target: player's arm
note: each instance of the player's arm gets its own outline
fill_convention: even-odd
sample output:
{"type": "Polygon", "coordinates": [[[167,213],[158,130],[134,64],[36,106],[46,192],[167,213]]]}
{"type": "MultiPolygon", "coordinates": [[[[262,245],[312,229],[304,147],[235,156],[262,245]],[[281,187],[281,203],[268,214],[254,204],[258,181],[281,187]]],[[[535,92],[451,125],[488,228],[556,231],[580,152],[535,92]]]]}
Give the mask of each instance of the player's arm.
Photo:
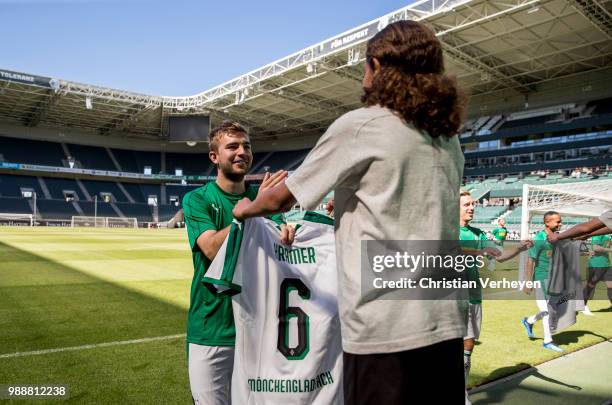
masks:
{"type": "Polygon", "coordinates": [[[499,256],[495,259],[499,262],[504,262],[511,259],[515,257],[522,252],[526,251],[533,246],[533,242],[529,240],[523,241],[517,246],[513,248],[504,250],[504,252],[499,256]]]}
{"type": "Polygon", "coordinates": [[[562,240],[573,238],[578,238],[583,236],[590,235],[597,231],[601,230],[602,228],[606,228],[605,224],[598,218],[595,218],[587,222],[573,226],[565,231],[557,234],[552,233],[547,236],[548,241],[552,243],[562,240]]]}
{"type": "Polygon", "coordinates": [[[479,244],[481,249],[478,253],[478,255],[487,257],[489,259],[497,259],[502,253],[496,246],[493,241],[489,241],[484,232],[480,237],[479,244]]]}
{"type": "Polygon", "coordinates": [[[213,260],[225,238],[229,232],[230,227],[219,230],[209,211],[209,203],[203,196],[193,192],[189,192],[183,199],[183,208],[190,247],[194,252],[201,251],[208,259],[213,260]]]}
{"type": "Polygon", "coordinates": [[[597,244],[593,244],[592,247],[594,252],[597,253],[605,253],[612,252],[612,248],[606,248],[602,246],[597,244]]]}
{"type": "Polygon", "coordinates": [[[284,183],[282,183],[274,187],[258,194],[256,199],[252,201],[246,198],[241,200],[234,208],[233,213],[235,219],[242,220],[254,217],[266,216],[278,213],[289,211],[296,202],[296,199],[284,183]]]}
{"type": "MultiPolygon", "coordinates": [[[[257,197],[267,191],[273,188],[284,181],[287,178],[288,172],[284,170],[280,170],[272,175],[266,173],[258,191],[257,197]]],[[[286,224],[282,215],[275,215],[269,214],[271,215],[264,215],[269,217],[280,226],[280,230],[281,234],[280,238],[282,243],[288,245],[292,245],[295,235],[295,227],[286,224]]],[[[240,218],[236,217],[237,219],[241,220],[240,218]]],[[[273,213],[277,214],[277,212],[273,213]]]]}
{"type": "Polygon", "coordinates": [[[210,230],[203,232],[197,239],[196,243],[200,249],[208,259],[212,261],[215,257],[227,236],[231,228],[231,225],[218,231],[210,230]]]}
{"type": "Polygon", "coordinates": [[[612,234],[612,229],[606,226],[603,227],[596,231],[586,235],[574,238],[575,239],[581,240],[585,240],[590,238],[594,236],[599,236],[603,235],[612,234]]]}

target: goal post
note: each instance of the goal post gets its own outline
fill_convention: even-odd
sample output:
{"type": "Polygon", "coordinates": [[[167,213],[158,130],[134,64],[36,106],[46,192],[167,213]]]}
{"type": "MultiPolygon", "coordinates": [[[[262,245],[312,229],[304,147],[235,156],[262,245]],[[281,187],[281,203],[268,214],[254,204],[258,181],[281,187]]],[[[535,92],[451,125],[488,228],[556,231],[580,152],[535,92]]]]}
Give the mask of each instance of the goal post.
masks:
{"type": "Polygon", "coordinates": [[[106,217],[106,227],[111,228],[138,228],[137,218],[117,217],[106,217]]]}
{"type": "Polygon", "coordinates": [[[84,216],[71,216],[71,227],[84,227],[107,228],[137,228],[138,226],[137,218],[113,217],[84,216]]]}
{"type": "Polygon", "coordinates": [[[579,182],[541,185],[523,185],[523,198],[521,218],[521,239],[528,238],[530,232],[534,230],[534,216],[538,214],[542,215],[548,211],[556,211],[563,217],[584,218],[584,220],[599,216],[604,211],[612,208],[612,179],[579,182]]]}
{"type": "MultiPolygon", "coordinates": [[[[543,229],[542,216],[549,211],[554,211],[559,213],[566,229],[580,222],[585,222],[600,215],[607,210],[612,209],[612,179],[579,182],[563,183],[540,185],[523,184],[521,215],[521,240],[530,239],[532,232],[543,229]]],[[[522,281],[527,260],[527,251],[521,254],[519,265],[520,277],[522,281]]]]}
{"type": "Polygon", "coordinates": [[[19,226],[34,226],[34,218],[32,214],[7,213],[0,213],[0,225],[19,226]]]}

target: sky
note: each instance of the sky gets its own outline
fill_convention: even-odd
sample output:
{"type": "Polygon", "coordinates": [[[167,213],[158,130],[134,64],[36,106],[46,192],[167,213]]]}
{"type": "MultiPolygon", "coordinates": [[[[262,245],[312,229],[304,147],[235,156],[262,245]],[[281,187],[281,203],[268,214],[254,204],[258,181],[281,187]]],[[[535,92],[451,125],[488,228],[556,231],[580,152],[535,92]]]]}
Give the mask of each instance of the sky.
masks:
{"type": "Polygon", "coordinates": [[[196,94],[347,30],[410,4],[411,0],[378,0],[366,2],[354,0],[308,0],[304,1],[278,0],[225,1],[195,0],[0,0],[0,69],[10,70],[153,95],[184,96],[196,94]]]}

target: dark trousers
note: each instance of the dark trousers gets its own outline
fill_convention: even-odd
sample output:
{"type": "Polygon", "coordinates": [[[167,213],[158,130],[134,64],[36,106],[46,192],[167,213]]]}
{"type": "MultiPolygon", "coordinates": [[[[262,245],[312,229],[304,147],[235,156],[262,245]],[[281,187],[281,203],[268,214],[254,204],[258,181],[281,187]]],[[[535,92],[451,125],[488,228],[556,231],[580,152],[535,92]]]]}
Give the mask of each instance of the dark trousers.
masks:
{"type": "Polygon", "coordinates": [[[358,355],[344,352],[344,393],[345,405],[387,405],[428,404],[463,405],[465,401],[465,391],[463,349],[463,342],[460,338],[446,341],[425,347],[401,352],[376,354],[358,355]]]}

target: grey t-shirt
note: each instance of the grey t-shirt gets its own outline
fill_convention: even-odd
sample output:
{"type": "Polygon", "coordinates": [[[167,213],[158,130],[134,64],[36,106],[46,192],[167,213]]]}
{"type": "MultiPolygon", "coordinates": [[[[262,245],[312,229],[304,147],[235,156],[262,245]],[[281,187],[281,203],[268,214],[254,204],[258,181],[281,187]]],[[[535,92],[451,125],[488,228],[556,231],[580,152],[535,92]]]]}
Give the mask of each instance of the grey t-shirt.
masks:
{"type": "Polygon", "coordinates": [[[459,233],[459,194],[464,162],[457,136],[432,138],[408,124],[389,109],[373,106],[352,111],[338,118],[320,139],[303,163],[287,180],[286,185],[302,207],[314,209],[331,190],[335,191],[334,204],[337,263],[339,278],[339,306],[342,330],[343,348],[346,352],[360,354],[398,352],[426,346],[454,338],[460,338],[465,335],[467,302],[459,301],[375,300],[361,294],[361,240],[456,240],[459,233]]]}
{"type": "Polygon", "coordinates": [[[607,210],[600,215],[599,220],[604,223],[604,224],[607,228],[612,229],[612,210],[607,210]]]}

